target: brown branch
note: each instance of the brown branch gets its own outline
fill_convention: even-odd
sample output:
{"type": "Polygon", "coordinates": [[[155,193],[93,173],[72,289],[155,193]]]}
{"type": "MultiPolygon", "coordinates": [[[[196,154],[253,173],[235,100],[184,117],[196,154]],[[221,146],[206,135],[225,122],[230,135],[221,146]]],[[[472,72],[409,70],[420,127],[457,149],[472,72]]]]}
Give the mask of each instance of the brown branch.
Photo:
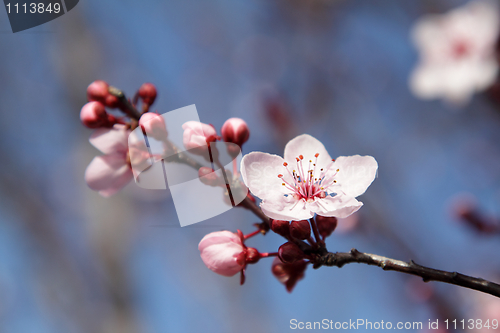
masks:
{"type": "Polygon", "coordinates": [[[438,281],[455,285],[479,291],[498,297],[500,297],[500,285],[480,278],[476,278],[455,272],[441,271],[416,264],[414,261],[406,262],[385,257],[373,254],[359,252],[359,251],[353,248],[350,252],[344,253],[333,253],[329,252],[322,256],[316,258],[314,268],[318,268],[321,266],[335,266],[340,268],[346,264],[353,263],[361,263],[380,267],[384,270],[390,270],[417,276],[422,277],[424,282],[433,281],[438,281]]]}
{"type": "Polygon", "coordinates": [[[165,144],[169,147],[167,148],[173,150],[173,154],[164,159],[167,162],[173,162],[185,164],[191,167],[196,170],[198,170],[202,167],[205,166],[191,158],[184,152],[180,151],[178,147],[168,139],[165,139],[165,144]]]}
{"type": "Polygon", "coordinates": [[[132,105],[126,97],[123,91],[115,87],[110,86],[108,89],[109,93],[114,96],[117,97],[120,103],[123,108],[119,108],[122,110],[126,113],[129,117],[138,121],[141,117],[141,113],[132,105]]]}

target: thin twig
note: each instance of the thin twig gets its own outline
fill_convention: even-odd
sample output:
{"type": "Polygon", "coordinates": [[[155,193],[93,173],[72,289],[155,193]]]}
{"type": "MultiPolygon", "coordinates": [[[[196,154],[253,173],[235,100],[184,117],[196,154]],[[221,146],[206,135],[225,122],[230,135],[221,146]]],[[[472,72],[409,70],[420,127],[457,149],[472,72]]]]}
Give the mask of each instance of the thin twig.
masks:
{"type": "Polygon", "coordinates": [[[138,121],[141,116],[141,113],[137,111],[137,110],[128,100],[125,95],[123,91],[115,87],[110,86],[108,89],[109,93],[114,96],[117,97],[120,103],[123,107],[123,111],[130,117],[138,121]]]}
{"type": "Polygon", "coordinates": [[[342,253],[333,253],[329,252],[322,256],[316,258],[314,268],[318,268],[321,266],[335,266],[340,268],[346,264],[353,263],[362,263],[364,264],[378,266],[385,270],[390,270],[417,276],[422,277],[424,282],[433,281],[438,281],[480,291],[500,298],[500,285],[486,280],[465,275],[460,273],[438,270],[416,264],[414,261],[406,262],[385,257],[373,254],[359,252],[359,251],[353,248],[350,252],[342,253]]]}

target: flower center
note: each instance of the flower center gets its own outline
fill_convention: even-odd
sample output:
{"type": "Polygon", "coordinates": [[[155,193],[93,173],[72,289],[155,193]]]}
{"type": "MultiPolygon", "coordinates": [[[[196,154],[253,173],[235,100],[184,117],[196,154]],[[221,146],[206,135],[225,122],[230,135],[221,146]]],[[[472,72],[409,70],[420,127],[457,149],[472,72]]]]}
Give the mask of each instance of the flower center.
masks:
{"type": "Polygon", "coordinates": [[[463,40],[459,40],[455,42],[452,47],[452,54],[454,58],[459,59],[464,57],[468,54],[470,49],[469,45],[470,44],[463,40]]]}
{"type": "Polygon", "coordinates": [[[286,161],[283,165],[291,177],[293,181],[290,182],[285,180],[282,174],[277,175],[283,181],[282,186],[285,186],[290,191],[289,195],[292,195],[295,199],[310,202],[314,201],[317,198],[325,198],[329,193],[327,192],[328,188],[338,182],[334,178],[340,170],[338,168],[333,175],[327,176],[327,172],[334,166],[334,158],[328,165],[328,166],[317,171],[317,162],[319,153],[315,153],[315,162],[309,160],[308,168],[306,172],[303,162],[303,154],[296,158],[296,169],[290,170],[286,161]]]}

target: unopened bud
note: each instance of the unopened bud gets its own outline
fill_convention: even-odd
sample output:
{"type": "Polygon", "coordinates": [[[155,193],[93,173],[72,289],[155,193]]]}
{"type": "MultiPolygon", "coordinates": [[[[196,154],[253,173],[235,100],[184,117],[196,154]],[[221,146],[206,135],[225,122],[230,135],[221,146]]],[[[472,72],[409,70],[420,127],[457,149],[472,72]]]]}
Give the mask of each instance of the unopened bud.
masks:
{"type": "Polygon", "coordinates": [[[120,103],[118,98],[116,96],[109,94],[108,95],[105,100],[104,104],[109,108],[116,108],[120,107],[120,103]]]}
{"type": "Polygon", "coordinates": [[[258,250],[250,247],[246,249],[246,263],[251,264],[258,262],[261,257],[261,256],[258,250]]]}
{"type": "Polygon", "coordinates": [[[290,235],[298,239],[302,240],[306,239],[310,237],[311,229],[308,221],[306,220],[302,220],[298,221],[292,221],[290,224],[290,235]]]}
{"type": "Polygon", "coordinates": [[[303,251],[299,248],[299,246],[294,243],[290,242],[287,242],[280,246],[278,252],[278,256],[281,260],[282,262],[287,263],[291,263],[304,259],[304,255],[303,251]]]}
{"type": "Polygon", "coordinates": [[[110,127],[115,123],[110,121],[114,120],[116,123],[116,120],[113,116],[110,120],[102,103],[95,101],[87,103],[82,107],[80,114],[80,118],[82,122],[86,127],[91,128],[110,127]]]}
{"type": "Polygon", "coordinates": [[[109,94],[108,90],[109,86],[107,82],[100,80],[96,80],[89,85],[87,89],[87,97],[89,101],[98,101],[102,103],[105,103],[106,98],[109,94]]]}
{"type": "Polygon", "coordinates": [[[321,216],[317,215],[315,220],[317,224],[319,234],[324,238],[325,238],[331,235],[336,228],[338,223],[338,219],[335,217],[329,217],[321,216]]]}
{"type": "Polygon", "coordinates": [[[225,142],[229,142],[234,143],[241,146],[248,140],[250,133],[248,126],[245,121],[239,118],[229,118],[223,125],[221,129],[222,138],[225,142]]]}
{"type": "MultiPolygon", "coordinates": [[[[189,121],[181,125],[184,131],[183,136],[183,142],[186,149],[191,153],[199,155],[206,156],[207,146],[210,142],[214,142],[218,139],[217,134],[213,126],[199,122],[195,121],[189,121]]],[[[214,154],[213,150],[211,154],[214,154]]]]}
{"type": "Polygon", "coordinates": [[[280,220],[271,220],[271,229],[276,233],[284,237],[288,237],[290,234],[290,226],[288,221],[280,220]]]}
{"type": "Polygon", "coordinates": [[[206,185],[213,186],[218,186],[222,184],[222,180],[218,177],[214,170],[208,167],[201,167],[198,172],[199,178],[202,183],[206,185]]]}
{"type": "Polygon", "coordinates": [[[156,88],[153,84],[149,83],[144,83],[139,89],[138,93],[140,98],[142,99],[144,103],[148,105],[152,105],[154,102],[157,96],[157,92],[156,88]]]}
{"type": "Polygon", "coordinates": [[[285,285],[288,292],[291,292],[299,280],[303,278],[307,267],[306,261],[302,260],[290,264],[286,263],[283,263],[279,258],[275,258],[272,264],[272,268],[271,268],[273,275],[277,278],[279,282],[285,285]]]}
{"type": "Polygon", "coordinates": [[[117,108],[119,105],[119,101],[117,97],[110,94],[109,91],[109,86],[107,82],[100,80],[96,80],[89,85],[87,89],[87,97],[89,101],[97,101],[103,103],[106,107],[113,108],[117,108]]]}
{"type": "Polygon", "coordinates": [[[148,136],[150,136],[158,140],[162,140],[167,138],[168,132],[167,133],[165,122],[162,116],[158,114],[150,112],[147,112],[142,115],[139,121],[139,124],[144,133],[148,136]]]}

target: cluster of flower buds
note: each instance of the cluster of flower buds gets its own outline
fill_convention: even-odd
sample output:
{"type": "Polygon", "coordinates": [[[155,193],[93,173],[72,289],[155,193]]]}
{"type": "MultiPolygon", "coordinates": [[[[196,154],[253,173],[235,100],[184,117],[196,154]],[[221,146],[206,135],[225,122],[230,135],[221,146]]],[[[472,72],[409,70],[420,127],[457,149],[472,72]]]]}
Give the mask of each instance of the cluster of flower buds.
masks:
{"type": "MultiPolygon", "coordinates": [[[[80,114],[80,118],[82,122],[86,127],[94,129],[99,128],[111,128],[115,124],[127,124],[122,120],[106,112],[106,108],[113,109],[119,109],[126,114],[130,113],[126,106],[116,95],[111,93],[112,89],[107,82],[100,80],[96,80],[89,85],[87,89],[87,97],[89,102],[82,107],[80,114]]],[[[151,104],[155,101],[157,94],[155,86],[150,83],[144,83],[135,95],[141,98],[143,106],[143,112],[147,112],[151,104]]],[[[133,105],[137,104],[137,99],[135,99],[133,105]]]]}
{"type": "Polygon", "coordinates": [[[262,257],[275,257],[271,270],[274,276],[291,292],[298,281],[303,278],[308,264],[314,262],[314,256],[324,248],[324,239],[334,231],[337,225],[337,217],[316,216],[316,219],[294,221],[270,220],[272,231],[288,239],[288,241],[281,245],[276,253],[259,253],[255,248],[247,248],[244,244],[245,240],[258,234],[264,234],[261,223],[256,225],[258,230],[245,236],[238,229],[238,235],[228,231],[213,232],[204,237],[199,245],[202,260],[208,268],[217,273],[226,276],[232,276],[241,271],[243,284],[244,280],[244,274],[247,264],[255,263],[262,257]],[[315,241],[310,233],[315,235],[315,241]]]}
{"type": "MultiPolygon", "coordinates": [[[[245,188],[239,179],[240,175],[238,169],[235,159],[233,159],[233,168],[232,172],[225,170],[223,165],[219,162],[219,154],[217,148],[209,144],[222,140],[227,143],[226,148],[229,155],[234,158],[241,152],[241,147],[248,139],[250,135],[249,129],[245,121],[239,118],[229,118],[223,125],[221,129],[221,136],[218,135],[217,131],[213,125],[194,121],[189,121],[183,124],[183,145],[189,153],[203,156],[212,162],[212,167],[201,166],[198,170],[199,180],[206,185],[213,186],[227,187],[229,186],[234,189],[245,188]],[[225,172],[225,179],[218,176],[214,169],[215,165],[225,172]],[[211,154],[207,155],[207,145],[210,153],[211,154]]],[[[229,195],[225,195],[225,200],[230,200],[229,195]]],[[[252,196],[251,200],[256,201],[252,196]]]]}
{"type": "Polygon", "coordinates": [[[240,283],[243,284],[245,280],[245,271],[247,265],[257,263],[261,258],[277,255],[270,253],[261,253],[256,249],[245,245],[245,239],[251,237],[251,235],[244,236],[239,229],[236,234],[229,231],[225,231],[213,232],[205,236],[200,242],[198,247],[203,261],[207,267],[216,273],[225,276],[233,276],[238,273],[241,273],[240,283]]]}
{"type": "Polygon", "coordinates": [[[94,158],[87,168],[85,174],[85,179],[90,188],[97,191],[104,196],[110,196],[122,189],[133,177],[131,163],[136,166],[151,158],[143,142],[138,142],[129,147],[128,136],[138,126],[150,137],[160,140],[165,140],[168,135],[163,117],[155,113],[147,112],[156,98],[157,94],[155,86],[150,83],[145,83],[139,88],[133,101],[126,99],[122,92],[115,88],[109,86],[107,82],[100,80],[96,80],[89,85],[87,89],[88,102],[81,108],[80,117],[83,125],[96,131],[91,134],[90,143],[104,154],[94,158]],[[106,108],[111,109],[118,109],[123,113],[123,117],[117,117],[107,112],[106,108]],[[136,106],[140,99],[142,103],[142,113],[137,111],[136,106]]]}
{"type": "MultiPolygon", "coordinates": [[[[182,125],[184,132],[183,137],[183,141],[185,148],[194,154],[204,155],[206,145],[221,139],[213,125],[194,121],[189,121],[182,125]]],[[[237,145],[241,148],[244,143],[249,139],[250,133],[248,126],[245,121],[239,118],[229,118],[223,125],[221,129],[222,140],[229,143],[233,143],[237,145]]],[[[235,153],[239,154],[239,148],[235,153]]]]}

